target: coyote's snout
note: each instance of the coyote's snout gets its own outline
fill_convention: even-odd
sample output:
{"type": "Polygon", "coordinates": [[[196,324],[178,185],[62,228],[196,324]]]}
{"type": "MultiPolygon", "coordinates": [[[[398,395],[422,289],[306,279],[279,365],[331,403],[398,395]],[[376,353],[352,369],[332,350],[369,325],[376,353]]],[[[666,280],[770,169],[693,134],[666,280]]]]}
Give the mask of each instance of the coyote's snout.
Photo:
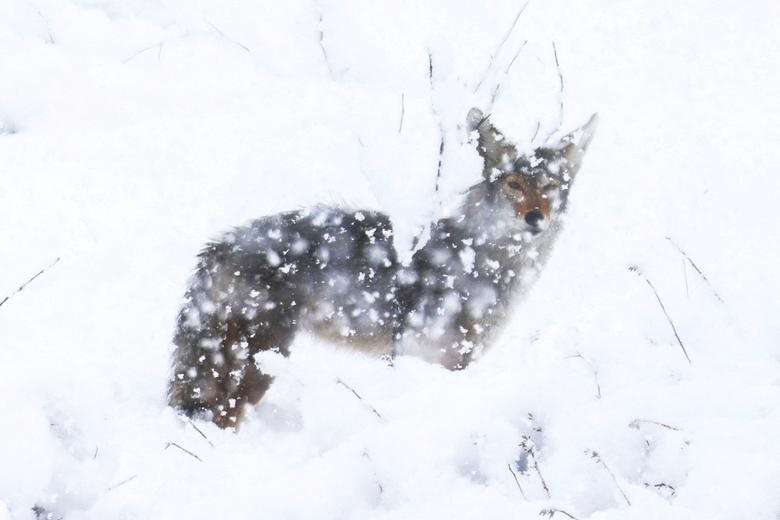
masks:
{"type": "Polygon", "coordinates": [[[477,138],[477,149],[483,160],[483,180],[469,189],[459,215],[432,223],[430,238],[406,267],[397,261],[390,220],[382,213],[321,206],[262,218],[228,233],[203,249],[178,319],[169,403],[189,415],[206,415],[221,427],[236,426],[246,405],[259,402],[272,380],[257,368],[253,355],[272,348],[286,355],[297,330],[301,329],[378,354],[412,354],[452,369],[462,369],[483,349],[507,316],[510,307],[542,266],[560,228],[571,185],[595,130],[596,117],[552,146],[539,147],[531,155],[522,156],[477,108],[468,113],[468,125],[477,138]]]}

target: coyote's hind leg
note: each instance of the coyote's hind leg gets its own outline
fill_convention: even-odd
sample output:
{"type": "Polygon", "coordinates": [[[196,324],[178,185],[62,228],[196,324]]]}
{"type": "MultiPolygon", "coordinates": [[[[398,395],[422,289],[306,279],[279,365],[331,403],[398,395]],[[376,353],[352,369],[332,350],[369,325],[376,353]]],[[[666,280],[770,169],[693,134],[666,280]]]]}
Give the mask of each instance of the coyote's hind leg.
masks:
{"type": "Polygon", "coordinates": [[[261,321],[247,322],[243,320],[228,320],[227,325],[227,332],[222,350],[225,363],[218,369],[212,369],[217,375],[218,395],[212,400],[211,409],[213,421],[222,428],[236,427],[243,416],[246,406],[257,404],[271,385],[273,377],[264,373],[258,368],[254,355],[262,351],[275,350],[287,356],[294,334],[292,323],[286,322],[283,316],[273,315],[265,315],[261,321]]]}
{"type": "Polygon", "coordinates": [[[201,262],[186,296],[186,302],[179,316],[177,330],[174,338],[173,375],[169,389],[169,404],[190,416],[207,416],[222,428],[236,426],[240,420],[245,406],[257,403],[271,384],[272,378],[258,369],[253,356],[263,350],[277,350],[286,356],[295,333],[298,311],[294,297],[294,287],[289,286],[282,280],[274,279],[274,271],[253,259],[236,258],[224,253],[225,245],[218,244],[207,248],[201,256],[201,262]]]}
{"type": "MultiPolygon", "coordinates": [[[[177,344],[173,379],[170,386],[170,404],[183,411],[189,416],[209,416],[221,428],[236,427],[241,420],[245,406],[256,404],[263,396],[273,380],[272,376],[261,372],[255,362],[254,355],[264,350],[276,350],[287,356],[289,352],[289,346],[294,336],[293,324],[278,316],[263,316],[262,320],[251,322],[243,318],[229,318],[218,325],[219,341],[218,347],[205,341],[194,344],[190,341],[177,344]]],[[[176,338],[181,341],[185,336],[181,335],[176,338]]]]}

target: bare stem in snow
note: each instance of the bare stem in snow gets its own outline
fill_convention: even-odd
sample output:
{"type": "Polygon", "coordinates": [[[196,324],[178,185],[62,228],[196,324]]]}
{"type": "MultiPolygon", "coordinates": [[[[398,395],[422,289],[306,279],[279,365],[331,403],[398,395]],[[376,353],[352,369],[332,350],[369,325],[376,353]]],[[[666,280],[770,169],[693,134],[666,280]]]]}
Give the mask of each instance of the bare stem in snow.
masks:
{"type": "Polygon", "coordinates": [[[351,391],[353,395],[371,409],[371,410],[378,418],[383,419],[382,415],[372,406],[365,401],[358,393],[355,389],[340,379],[336,379],[336,383],[341,385],[351,391]]]}
{"type": "MultiPolygon", "coordinates": [[[[438,162],[435,183],[435,192],[438,199],[442,167],[445,142],[444,129],[434,102],[434,94],[433,75],[434,69],[432,57],[432,54],[429,50],[428,55],[428,67],[431,102],[431,109],[432,113],[436,119],[439,127],[440,139],[438,162]]],[[[441,202],[439,199],[439,206],[441,206],[441,202]]]]}
{"type": "Polygon", "coordinates": [[[510,62],[506,68],[504,72],[505,75],[508,75],[511,69],[517,58],[523,49],[526,45],[528,41],[529,40],[524,40],[520,46],[510,62]]]}
{"type": "Polygon", "coordinates": [[[531,458],[532,463],[535,470],[538,476],[542,486],[546,494],[548,499],[551,498],[550,492],[545,480],[542,475],[538,462],[536,455],[536,450],[533,442],[528,436],[524,436],[519,446],[526,451],[531,458]]]}
{"type": "Polygon", "coordinates": [[[174,442],[167,442],[164,449],[168,450],[167,449],[172,446],[177,448],[187,454],[201,462],[203,462],[203,460],[196,454],[184,448],[178,444],[174,442]]]}
{"type": "Polygon", "coordinates": [[[135,474],[128,478],[123,480],[118,483],[111,486],[105,491],[109,492],[112,491],[132,481],[138,477],[138,476],[139,475],[135,474]]]}
{"type": "Polygon", "coordinates": [[[569,356],[568,355],[567,359],[578,358],[584,361],[588,365],[591,370],[593,374],[594,381],[596,388],[596,395],[597,399],[601,399],[601,390],[599,381],[598,376],[598,372],[590,361],[581,354],[578,351],[575,355],[569,356]]]}
{"type": "MultiPolygon", "coordinates": [[[[384,488],[379,480],[377,475],[375,471],[373,471],[373,468],[372,469],[374,476],[378,489],[380,495],[384,493],[384,488]]],[[[366,458],[373,467],[373,460],[367,451],[363,451],[362,455],[366,458]]]]}
{"type": "Polygon", "coordinates": [[[541,125],[540,121],[537,121],[536,125],[532,138],[531,137],[531,142],[534,142],[537,136],[540,129],[540,125],[541,125]]]}
{"type": "Polygon", "coordinates": [[[23,290],[32,282],[37,278],[46,272],[59,262],[61,258],[57,257],[55,261],[46,267],[42,269],[37,273],[30,278],[20,286],[17,290],[3,298],[0,302],[0,307],[17,294],[23,290]]]}
{"type": "Polygon", "coordinates": [[[563,510],[554,508],[550,508],[548,509],[544,509],[539,512],[539,516],[546,516],[549,518],[553,518],[556,513],[560,513],[574,520],[579,520],[578,518],[563,510]]]}
{"type": "Polygon", "coordinates": [[[405,111],[405,93],[402,92],[401,97],[401,110],[400,121],[398,131],[399,135],[401,133],[403,126],[405,111]]]}
{"type": "Polygon", "coordinates": [[[327,68],[331,79],[335,79],[335,75],[328,56],[324,42],[323,16],[320,12],[318,21],[319,35],[319,45],[327,68]]]}
{"type": "Polygon", "coordinates": [[[514,479],[515,482],[523,498],[527,501],[528,501],[528,499],[524,492],[517,476],[515,472],[511,466],[511,464],[507,464],[507,466],[514,479]]]}
{"type": "Polygon", "coordinates": [[[203,21],[208,25],[223,39],[239,47],[247,53],[251,53],[251,50],[245,45],[229,37],[222,31],[212,23],[208,19],[203,21]]]}
{"type": "Polygon", "coordinates": [[[672,329],[676,339],[690,365],[692,362],[688,354],[685,346],[681,339],[674,323],[667,311],[662,301],[658,292],[652,282],[635,266],[630,266],[629,270],[636,273],[644,279],[653,292],[666,318],[672,329]]]}
{"type": "Polygon", "coordinates": [[[476,93],[484,82],[493,66],[495,59],[501,51],[504,45],[511,35],[524,11],[530,2],[530,0],[527,0],[517,13],[511,25],[494,51],[490,56],[488,65],[485,70],[481,78],[474,89],[474,93],[476,93]]]}
{"type": "Polygon", "coordinates": [[[604,468],[610,476],[619,492],[620,492],[627,505],[631,506],[631,502],[626,494],[620,486],[615,475],[614,474],[605,463],[597,452],[593,450],[587,450],[584,452],[588,455],[604,468]]]}
{"type": "Polygon", "coordinates": [[[680,431],[680,429],[671,425],[660,422],[654,420],[644,419],[634,419],[629,423],[629,427],[635,429],[639,429],[642,423],[646,423],[655,425],[671,430],[676,431],[680,431]]]}
{"type": "Polygon", "coordinates": [[[47,17],[35,6],[31,2],[27,2],[31,7],[41,19],[43,21],[47,34],[47,44],[54,44],[55,40],[52,33],[50,23],[47,17]]]}
{"type": "Polygon", "coordinates": [[[200,430],[190,418],[186,418],[188,422],[197,433],[204,439],[213,449],[215,446],[205,434],[202,430],[200,430]]]}
{"type": "Polygon", "coordinates": [[[126,64],[140,55],[150,50],[157,48],[158,50],[158,61],[159,61],[163,45],[163,42],[159,42],[157,43],[141,49],[137,51],[122,61],[123,64],[126,64]]]}
{"type": "MultiPolygon", "coordinates": [[[[670,243],[688,262],[709,287],[715,296],[721,303],[725,303],[724,301],[715,289],[712,284],[707,277],[694,261],[690,257],[672,238],[667,236],[666,238],[670,243]]],[[[687,285],[687,279],[686,282],[687,285]]]]}
{"type": "Polygon", "coordinates": [[[440,183],[442,167],[444,147],[445,145],[443,131],[442,129],[442,134],[440,140],[439,152],[435,186],[435,193],[438,195],[440,188],[440,183]]]}
{"type": "MultiPolygon", "coordinates": [[[[527,43],[527,40],[524,40],[520,46],[510,62],[504,71],[502,79],[507,77],[510,70],[520,53],[527,43]]],[[[490,102],[488,106],[488,111],[491,111],[494,104],[498,96],[500,90],[502,86],[502,81],[499,81],[496,85],[492,94],[490,102]]]]}
{"type": "Polygon", "coordinates": [[[555,128],[546,135],[543,142],[547,142],[555,133],[559,131],[563,124],[564,110],[564,104],[563,100],[564,96],[564,81],[556,46],[555,42],[553,40],[552,44],[555,63],[559,81],[559,101],[558,122],[555,128]]]}

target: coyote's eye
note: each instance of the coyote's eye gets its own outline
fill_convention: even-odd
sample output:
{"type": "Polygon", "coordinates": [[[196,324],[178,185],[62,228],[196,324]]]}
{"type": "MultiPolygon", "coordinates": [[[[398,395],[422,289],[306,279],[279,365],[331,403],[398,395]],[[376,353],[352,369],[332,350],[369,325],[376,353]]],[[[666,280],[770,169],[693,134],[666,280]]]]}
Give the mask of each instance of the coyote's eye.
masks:
{"type": "Polygon", "coordinates": [[[517,191],[522,192],[522,187],[520,183],[516,181],[512,180],[511,180],[507,182],[507,186],[512,189],[517,191]]]}
{"type": "Polygon", "coordinates": [[[515,176],[511,176],[506,178],[501,188],[505,195],[515,202],[521,202],[525,197],[524,189],[527,188],[521,180],[515,176]]]}

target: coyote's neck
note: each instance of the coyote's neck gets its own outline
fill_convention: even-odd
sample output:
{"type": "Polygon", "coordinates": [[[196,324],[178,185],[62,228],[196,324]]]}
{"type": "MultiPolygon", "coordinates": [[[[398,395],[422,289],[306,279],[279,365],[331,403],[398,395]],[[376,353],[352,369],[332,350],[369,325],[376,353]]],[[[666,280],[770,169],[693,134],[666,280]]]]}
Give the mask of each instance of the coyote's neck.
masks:
{"type": "Polygon", "coordinates": [[[528,233],[512,207],[486,182],[471,188],[459,215],[439,220],[432,228],[429,241],[415,253],[411,267],[400,272],[401,292],[400,296],[403,330],[400,352],[413,353],[451,368],[460,368],[467,364],[473,354],[479,352],[507,320],[509,311],[537,275],[549,252],[550,246],[558,228],[557,223],[535,237],[528,233]]]}

